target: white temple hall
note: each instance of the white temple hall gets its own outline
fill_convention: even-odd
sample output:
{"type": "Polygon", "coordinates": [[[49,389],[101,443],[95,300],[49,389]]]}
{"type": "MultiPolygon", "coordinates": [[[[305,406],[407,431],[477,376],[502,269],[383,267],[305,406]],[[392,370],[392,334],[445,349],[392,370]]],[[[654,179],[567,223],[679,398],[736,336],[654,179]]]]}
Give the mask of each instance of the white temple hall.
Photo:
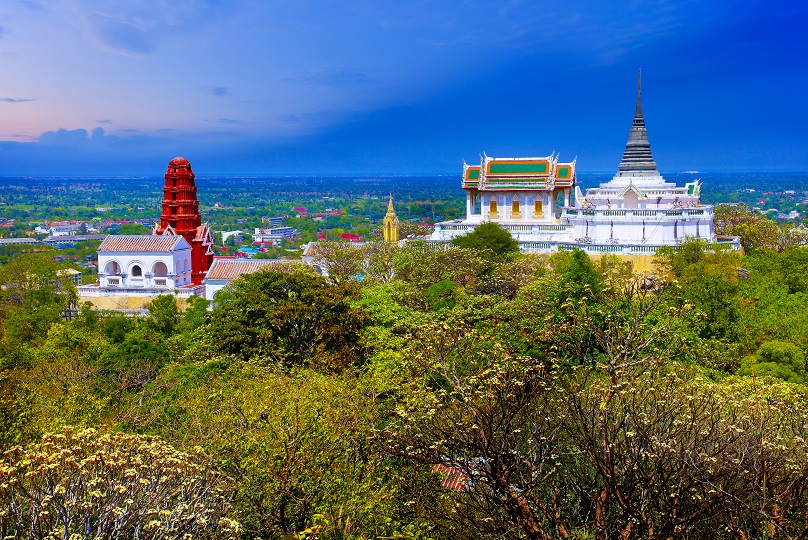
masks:
{"type": "Polygon", "coordinates": [[[191,285],[191,247],[182,236],[116,236],[110,235],[103,241],[98,250],[99,280],[100,288],[120,287],[125,288],[164,289],[172,291],[176,288],[191,285]]]}
{"type": "Polygon", "coordinates": [[[728,243],[738,250],[739,238],[715,238],[712,206],[700,204],[700,182],[696,180],[681,187],[665,181],[653,159],[642,110],[640,80],[638,76],[636,109],[627,144],[616,175],[608,182],[582,193],[576,182],[576,160],[561,163],[558,156],[519,158],[497,158],[483,156],[479,166],[464,165],[462,186],[466,193],[467,205],[466,218],[437,223],[429,241],[446,242],[471,230],[484,221],[497,222],[509,231],[526,252],[545,252],[579,248],[592,253],[620,253],[630,255],[652,255],[660,246],[676,246],[688,237],[728,243]]]}

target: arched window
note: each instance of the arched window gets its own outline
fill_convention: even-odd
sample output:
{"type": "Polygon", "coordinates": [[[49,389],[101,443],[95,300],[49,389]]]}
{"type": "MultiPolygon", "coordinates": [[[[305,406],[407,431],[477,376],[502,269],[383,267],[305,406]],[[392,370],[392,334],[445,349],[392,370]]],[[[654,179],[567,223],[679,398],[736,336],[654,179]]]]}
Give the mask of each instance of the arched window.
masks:
{"type": "Polygon", "coordinates": [[[165,263],[161,262],[154,263],[153,272],[154,277],[166,277],[168,273],[167,267],[165,263]]]}
{"type": "Polygon", "coordinates": [[[138,278],[142,277],[143,273],[142,272],[142,268],[138,265],[133,265],[131,271],[131,276],[137,278],[138,278]]]}
{"type": "Polygon", "coordinates": [[[118,263],[114,261],[109,261],[105,266],[105,270],[104,270],[107,275],[120,275],[121,271],[120,267],[118,263]]]}

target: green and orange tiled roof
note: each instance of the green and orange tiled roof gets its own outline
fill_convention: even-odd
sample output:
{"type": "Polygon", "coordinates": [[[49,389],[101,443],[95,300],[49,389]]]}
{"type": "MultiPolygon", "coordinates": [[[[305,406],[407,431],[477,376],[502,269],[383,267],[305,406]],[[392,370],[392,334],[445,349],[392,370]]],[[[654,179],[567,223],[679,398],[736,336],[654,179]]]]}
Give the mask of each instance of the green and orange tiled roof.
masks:
{"type": "Polygon", "coordinates": [[[480,166],[469,166],[464,164],[464,174],[463,187],[474,189],[536,189],[543,190],[555,187],[570,187],[574,185],[575,179],[575,161],[568,163],[559,163],[555,154],[545,158],[498,158],[484,157],[480,166]]]}

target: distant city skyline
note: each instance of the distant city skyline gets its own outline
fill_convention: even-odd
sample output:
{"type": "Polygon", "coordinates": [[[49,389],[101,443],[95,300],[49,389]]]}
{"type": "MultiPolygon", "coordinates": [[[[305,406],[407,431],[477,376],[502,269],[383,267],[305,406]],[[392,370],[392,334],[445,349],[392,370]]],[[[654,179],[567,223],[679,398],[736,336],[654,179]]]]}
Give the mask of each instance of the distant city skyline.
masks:
{"type": "Polygon", "coordinates": [[[637,1],[612,5],[592,0],[553,1],[405,0],[389,5],[367,0],[299,0],[295,2],[244,0],[8,0],[0,9],[0,174],[160,174],[176,155],[188,158],[197,174],[459,174],[462,160],[475,163],[482,152],[498,157],[560,154],[563,161],[578,158],[578,172],[616,172],[633,118],[637,69],[642,66],[644,112],[654,156],[661,172],[692,170],[798,170],[808,168],[808,75],[804,29],[808,19],[808,5],[792,0],[773,4],[755,0],[701,2],[637,1]]]}

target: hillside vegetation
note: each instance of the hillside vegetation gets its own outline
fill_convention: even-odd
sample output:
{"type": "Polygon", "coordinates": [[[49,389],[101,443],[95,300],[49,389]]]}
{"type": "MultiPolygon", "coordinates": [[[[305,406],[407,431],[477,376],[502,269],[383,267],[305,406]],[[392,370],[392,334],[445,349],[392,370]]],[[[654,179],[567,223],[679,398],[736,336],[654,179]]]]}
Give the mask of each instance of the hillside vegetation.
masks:
{"type": "Polygon", "coordinates": [[[794,245],[772,249],[748,241],[745,256],[697,241],[658,254],[654,276],[635,276],[622,260],[608,256],[593,261],[580,250],[546,256],[515,253],[511,244],[477,238],[440,250],[418,243],[323,249],[320,262],[332,272],[327,280],[303,265],[287,265],[236,279],[209,310],[202,299],[180,313],[173,296],[158,297],[141,319],[83,309],[71,319],[62,316],[76,294],[47,255],[25,255],[0,268],[0,534],[20,538],[419,538],[423,539],[576,538],[800,538],[808,535],[808,370],[808,249],[794,245]]]}

